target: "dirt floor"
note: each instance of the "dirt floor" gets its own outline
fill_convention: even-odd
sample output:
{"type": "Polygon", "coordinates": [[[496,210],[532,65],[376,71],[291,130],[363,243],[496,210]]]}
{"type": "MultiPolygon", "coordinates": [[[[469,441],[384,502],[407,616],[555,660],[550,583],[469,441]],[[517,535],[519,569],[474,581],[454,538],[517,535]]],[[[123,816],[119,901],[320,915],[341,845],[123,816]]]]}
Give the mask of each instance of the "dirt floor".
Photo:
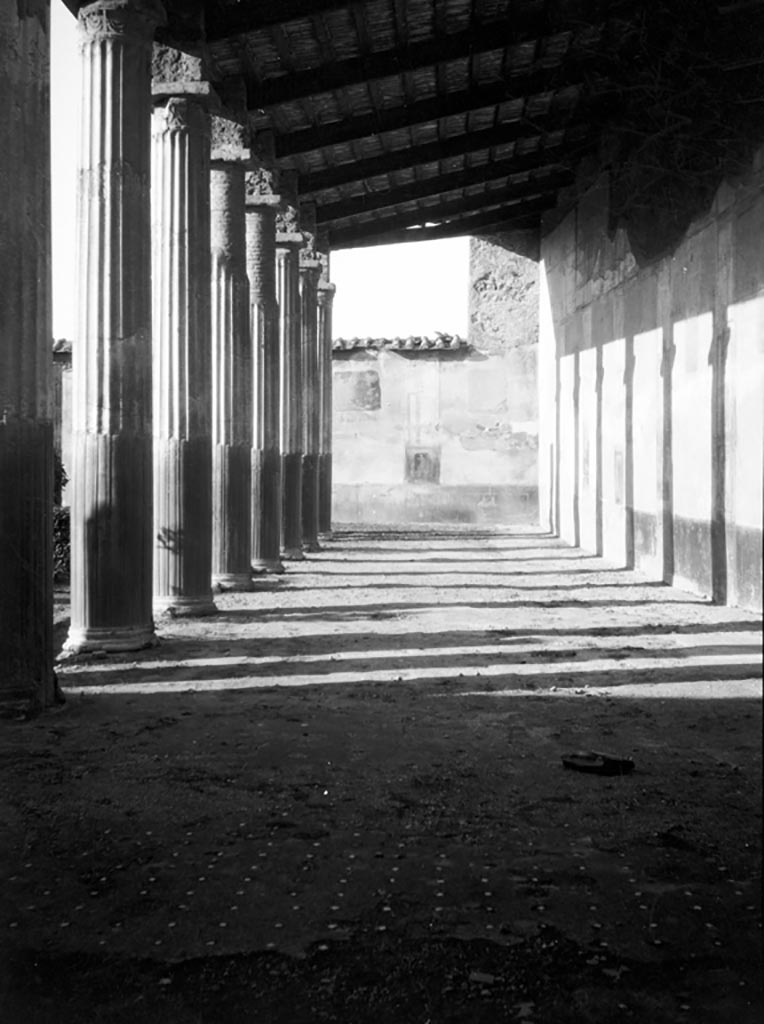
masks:
{"type": "MultiPolygon", "coordinates": [[[[619,1021],[746,1024],[761,1020],[761,621],[753,614],[709,604],[532,532],[345,529],[324,544],[323,552],[262,583],[254,593],[218,595],[215,618],[162,623],[160,646],[136,655],[68,659],[58,666],[66,704],[35,719],[0,721],[2,773],[0,848],[0,1020],[9,1024],[274,1022],[608,1024],[619,1021]],[[603,777],[565,770],[561,755],[592,748],[630,756],[637,766],[629,776],[603,777]]],[[[67,607],[58,606],[63,640],[67,607]]]]}

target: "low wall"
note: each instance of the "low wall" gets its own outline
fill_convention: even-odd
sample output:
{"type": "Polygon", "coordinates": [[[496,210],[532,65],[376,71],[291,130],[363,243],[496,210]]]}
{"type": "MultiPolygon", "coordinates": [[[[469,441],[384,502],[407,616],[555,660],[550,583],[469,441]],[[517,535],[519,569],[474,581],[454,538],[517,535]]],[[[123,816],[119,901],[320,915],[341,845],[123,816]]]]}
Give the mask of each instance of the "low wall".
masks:
{"type": "Polygon", "coordinates": [[[333,520],[337,522],[459,522],[532,523],[537,521],[537,451],[535,383],[535,351],[519,349],[487,355],[467,348],[457,352],[403,352],[381,349],[336,352],[333,364],[333,520]]]}

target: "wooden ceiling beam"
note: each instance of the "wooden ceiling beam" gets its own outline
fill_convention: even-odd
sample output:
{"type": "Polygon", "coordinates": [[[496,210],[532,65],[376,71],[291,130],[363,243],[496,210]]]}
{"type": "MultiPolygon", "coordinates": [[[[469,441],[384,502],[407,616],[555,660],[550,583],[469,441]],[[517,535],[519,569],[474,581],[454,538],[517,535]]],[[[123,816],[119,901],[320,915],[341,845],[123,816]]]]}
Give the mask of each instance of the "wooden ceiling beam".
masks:
{"type": "Polygon", "coordinates": [[[556,204],[556,193],[541,194],[537,191],[534,197],[509,201],[501,192],[488,197],[482,195],[466,199],[452,200],[435,205],[420,208],[410,213],[384,216],[361,223],[346,225],[322,224],[323,229],[328,231],[330,238],[339,237],[343,238],[364,237],[370,234],[379,235],[420,226],[424,227],[430,222],[436,224],[465,219],[466,215],[485,216],[492,209],[502,209],[502,217],[536,215],[556,204]]]}
{"type": "MultiPolygon", "coordinates": [[[[357,197],[319,206],[317,216],[320,223],[336,222],[362,214],[385,209],[404,203],[433,197],[457,190],[506,178],[518,171],[512,159],[498,162],[491,162],[454,173],[431,177],[411,184],[388,190],[370,193],[357,197]]],[[[502,195],[506,200],[537,194],[541,191],[555,190],[570,185],[574,178],[572,170],[548,165],[530,180],[517,183],[508,183],[502,195]]]]}
{"type": "Polygon", "coordinates": [[[572,138],[568,144],[580,142],[581,137],[587,134],[587,122],[572,123],[570,114],[555,114],[532,121],[522,120],[505,123],[489,129],[456,135],[445,139],[397,150],[374,157],[340,164],[327,169],[300,175],[300,192],[305,195],[350,184],[399,170],[484,150],[524,139],[541,137],[546,133],[564,128],[578,133],[578,138],[572,138]]]}
{"type": "Polygon", "coordinates": [[[548,35],[581,28],[580,20],[550,25],[547,16],[527,13],[482,24],[476,29],[447,34],[437,33],[425,40],[384,51],[379,51],[306,70],[289,73],[263,81],[248,97],[248,105],[254,109],[262,109],[382,78],[390,77],[481,53],[499,50],[548,35]]]}
{"type": "Polygon", "coordinates": [[[375,234],[371,225],[369,232],[352,234],[346,231],[329,232],[329,240],[332,250],[366,247],[480,234],[493,234],[507,231],[538,230],[540,213],[512,214],[500,208],[480,215],[455,219],[443,224],[420,228],[398,229],[375,234]]]}
{"type": "Polygon", "coordinates": [[[558,68],[546,68],[494,83],[379,110],[372,113],[307,129],[302,129],[278,135],[276,139],[276,151],[279,158],[291,157],[333,145],[344,144],[367,137],[418,125],[452,116],[464,115],[476,110],[516,100],[524,100],[541,93],[583,84],[585,72],[584,63],[576,61],[558,68]]]}
{"type": "Polygon", "coordinates": [[[235,6],[227,6],[221,10],[221,5],[213,0],[206,2],[207,40],[211,42],[268,28],[274,26],[347,7],[348,0],[250,0],[235,6]]]}

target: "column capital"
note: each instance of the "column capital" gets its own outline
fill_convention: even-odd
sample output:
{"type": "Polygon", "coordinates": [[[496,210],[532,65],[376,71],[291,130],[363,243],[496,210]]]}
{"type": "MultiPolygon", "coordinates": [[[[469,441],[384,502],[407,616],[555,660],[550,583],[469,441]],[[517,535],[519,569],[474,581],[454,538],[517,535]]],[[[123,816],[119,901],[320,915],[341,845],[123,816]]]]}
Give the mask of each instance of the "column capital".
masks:
{"type": "Polygon", "coordinates": [[[202,54],[193,54],[182,51],[172,46],[161,44],[154,44],[152,55],[152,81],[151,90],[155,103],[161,103],[164,99],[178,98],[193,99],[206,105],[210,104],[214,99],[206,56],[202,54]]]}
{"type": "Polygon", "coordinates": [[[291,251],[298,251],[303,247],[304,241],[302,233],[297,231],[293,232],[276,231],[276,244],[277,250],[291,251]]]}
{"type": "Polygon", "coordinates": [[[277,216],[277,231],[283,233],[300,233],[299,205],[298,192],[298,176],[295,170],[287,170],[280,173],[280,188],[282,196],[282,204],[277,216]]]}
{"type": "Polygon", "coordinates": [[[317,292],[319,305],[330,305],[334,298],[336,291],[336,285],[328,282],[320,281],[318,285],[317,292]]]}
{"type": "Polygon", "coordinates": [[[115,38],[132,38],[144,41],[153,39],[156,28],[166,23],[166,16],[163,4],[158,0],[96,0],[81,7],[78,14],[78,22],[80,33],[90,39],[115,38]]]}
{"type": "Polygon", "coordinates": [[[302,274],[313,274],[317,283],[322,267],[320,260],[316,259],[313,253],[304,249],[300,249],[299,264],[299,269],[302,274]]]}
{"type": "Polygon", "coordinates": [[[230,163],[248,166],[251,159],[251,151],[248,145],[248,133],[246,128],[236,116],[223,111],[213,113],[210,119],[211,145],[210,159],[212,163],[230,163]]]}
{"type": "Polygon", "coordinates": [[[251,161],[245,177],[245,200],[247,207],[271,207],[277,210],[281,207],[282,198],[275,190],[277,186],[275,170],[263,165],[254,157],[251,161]]]}
{"type": "Polygon", "coordinates": [[[152,135],[157,136],[167,132],[194,130],[204,136],[209,136],[209,123],[204,106],[196,102],[196,96],[173,95],[165,97],[166,101],[155,106],[152,121],[152,135]]]}
{"type": "Polygon", "coordinates": [[[274,194],[255,194],[251,196],[245,194],[245,201],[246,209],[255,211],[260,210],[270,210],[277,211],[281,201],[281,196],[274,194]]]}

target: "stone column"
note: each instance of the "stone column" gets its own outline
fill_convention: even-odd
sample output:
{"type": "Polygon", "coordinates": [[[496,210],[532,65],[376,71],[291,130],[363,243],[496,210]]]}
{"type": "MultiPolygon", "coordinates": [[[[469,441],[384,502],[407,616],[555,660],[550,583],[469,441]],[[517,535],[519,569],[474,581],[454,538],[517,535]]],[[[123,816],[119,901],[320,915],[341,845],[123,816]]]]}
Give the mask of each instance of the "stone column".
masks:
{"type": "Polygon", "coordinates": [[[0,567],[0,702],[20,702],[43,707],[54,698],[52,631],[52,533],[53,437],[50,408],[51,352],[49,154],[49,15],[47,3],[34,8],[9,0],[1,0],[0,9],[0,193],[0,280],[3,289],[0,301],[0,567]]]}
{"type": "Polygon", "coordinates": [[[163,16],[162,6],[152,0],[104,0],[81,7],[79,15],[82,104],[80,126],[77,262],[77,322],[73,353],[73,436],[71,532],[71,625],[67,647],[71,650],[133,650],[154,642],[151,600],[152,493],[151,440],[152,409],[151,396],[150,123],[150,61],[153,32],[163,16]]]}
{"type": "Polygon", "coordinates": [[[319,391],[317,333],[317,288],[321,270],[321,264],[312,251],[303,249],[300,256],[301,340],[303,373],[302,390],[303,435],[302,482],[302,515],[303,547],[306,552],[321,551],[318,541],[319,519],[318,465],[319,447],[319,391]]]}
{"type": "Polygon", "coordinates": [[[168,47],[155,47],[152,85],[155,101],[152,128],[152,178],[154,371],[154,612],[178,615],[203,615],[216,611],[211,595],[212,465],[211,441],[210,156],[209,120],[206,106],[210,86],[203,80],[201,61],[168,47]]]}
{"type": "Polygon", "coordinates": [[[227,117],[213,116],[212,121],[212,140],[210,190],[212,283],[212,584],[222,589],[248,590],[252,587],[250,566],[252,501],[251,484],[252,412],[252,343],[249,321],[249,290],[245,253],[245,167],[250,155],[245,143],[245,126],[227,117]]]}
{"type": "Polygon", "coordinates": [[[293,232],[276,234],[277,260],[277,292],[279,305],[281,370],[280,385],[280,442],[282,477],[282,556],[289,560],[301,560],[304,556],[302,548],[302,510],[301,505],[302,483],[302,370],[299,280],[299,251],[303,243],[303,234],[293,232]]]}
{"type": "Polygon", "coordinates": [[[276,290],[276,215],[281,197],[274,193],[274,172],[258,164],[246,176],[246,219],[247,261],[251,298],[251,325],[254,353],[254,423],[252,457],[253,507],[252,524],[252,572],[284,572],[280,556],[282,508],[280,437],[280,392],[279,309],[276,290]]]}
{"type": "Polygon", "coordinates": [[[332,488],[332,345],[333,341],[332,328],[332,308],[336,287],[325,279],[319,282],[318,291],[318,337],[317,341],[319,390],[319,497],[319,535],[329,536],[331,532],[332,488]]]}

